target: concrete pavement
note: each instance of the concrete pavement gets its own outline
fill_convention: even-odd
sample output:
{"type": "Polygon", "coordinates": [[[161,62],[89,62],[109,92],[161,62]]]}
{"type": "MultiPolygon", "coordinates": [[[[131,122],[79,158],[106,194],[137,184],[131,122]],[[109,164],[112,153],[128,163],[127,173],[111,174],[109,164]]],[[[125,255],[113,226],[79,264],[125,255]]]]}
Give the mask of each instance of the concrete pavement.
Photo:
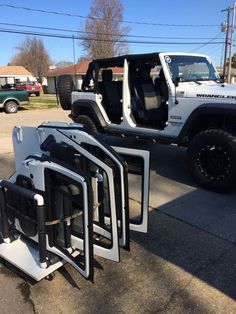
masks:
{"type": "Polygon", "coordinates": [[[0,154],[5,153],[12,152],[13,150],[11,137],[12,135],[12,130],[14,126],[20,126],[18,125],[27,126],[38,126],[43,122],[54,121],[59,122],[57,121],[66,122],[73,122],[68,118],[69,111],[64,111],[61,109],[51,109],[49,110],[19,110],[17,114],[5,114],[4,112],[0,112],[0,123],[1,127],[0,132],[0,154]]]}
{"type": "MultiPolygon", "coordinates": [[[[219,195],[199,189],[191,179],[186,168],[183,150],[175,147],[145,144],[138,144],[144,148],[149,148],[152,154],[150,196],[150,220],[148,234],[131,233],[131,252],[121,251],[121,263],[114,263],[100,258],[96,258],[102,267],[95,269],[95,283],[92,284],[83,279],[68,265],[60,271],[56,272],[56,277],[50,282],[44,280],[34,285],[22,279],[13,271],[3,265],[0,266],[0,285],[5,288],[0,289],[0,313],[7,313],[132,313],[236,313],[236,254],[233,218],[236,213],[235,202],[236,195],[219,195]]],[[[40,121],[36,122],[35,111],[30,114],[19,116],[18,124],[23,124],[28,119],[28,125],[39,124],[43,119],[43,115],[49,120],[57,118],[65,121],[68,113],[48,110],[36,116],[40,121]]],[[[0,153],[0,177],[6,177],[13,171],[14,163],[12,154],[4,154],[0,153]]],[[[138,198],[134,183],[132,194],[133,200],[138,198]]],[[[4,119],[0,113],[0,122],[4,127],[4,119]]],[[[2,136],[0,132],[0,142],[2,136]]]]}

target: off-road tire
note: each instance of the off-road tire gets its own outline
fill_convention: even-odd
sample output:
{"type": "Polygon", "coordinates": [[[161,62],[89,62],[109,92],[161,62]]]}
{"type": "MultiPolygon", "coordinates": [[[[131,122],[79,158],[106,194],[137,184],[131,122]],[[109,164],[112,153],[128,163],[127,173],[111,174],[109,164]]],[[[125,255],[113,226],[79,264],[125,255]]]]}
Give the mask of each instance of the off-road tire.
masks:
{"type": "Polygon", "coordinates": [[[236,184],[236,138],[229,133],[218,129],[210,129],[197,134],[190,143],[187,153],[187,161],[190,172],[197,183],[207,189],[218,192],[230,192],[236,184]]]}
{"type": "Polygon", "coordinates": [[[15,101],[13,100],[9,100],[11,101],[7,101],[4,106],[4,109],[5,113],[10,114],[17,113],[18,109],[18,103],[15,101]]]}
{"type": "Polygon", "coordinates": [[[89,116],[85,115],[79,115],[74,122],[77,123],[83,124],[91,133],[97,133],[98,131],[96,124],[94,122],[89,116]]]}
{"type": "Polygon", "coordinates": [[[61,75],[63,76],[59,76],[57,80],[57,91],[59,98],[60,103],[63,110],[70,110],[71,108],[71,94],[75,89],[73,80],[71,76],[69,75],[61,75]]]}

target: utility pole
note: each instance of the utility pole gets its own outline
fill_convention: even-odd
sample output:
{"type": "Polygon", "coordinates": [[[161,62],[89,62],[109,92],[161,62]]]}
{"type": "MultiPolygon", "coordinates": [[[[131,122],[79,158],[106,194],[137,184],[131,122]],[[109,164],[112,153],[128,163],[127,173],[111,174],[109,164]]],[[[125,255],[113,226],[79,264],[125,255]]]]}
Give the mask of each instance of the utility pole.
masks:
{"type": "Polygon", "coordinates": [[[233,10],[233,14],[231,27],[231,31],[230,48],[229,60],[228,75],[228,83],[232,82],[231,81],[231,76],[232,60],[232,52],[233,38],[234,32],[235,18],[236,2],[236,1],[234,1],[233,10]]]}
{"type": "Polygon", "coordinates": [[[223,75],[225,78],[226,72],[227,55],[228,46],[229,28],[230,18],[230,14],[231,10],[230,6],[226,9],[220,11],[223,12],[227,11],[227,17],[226,28],[225,32],[226,32],[225,42],[224,57],[223,71],[223,75]]]}

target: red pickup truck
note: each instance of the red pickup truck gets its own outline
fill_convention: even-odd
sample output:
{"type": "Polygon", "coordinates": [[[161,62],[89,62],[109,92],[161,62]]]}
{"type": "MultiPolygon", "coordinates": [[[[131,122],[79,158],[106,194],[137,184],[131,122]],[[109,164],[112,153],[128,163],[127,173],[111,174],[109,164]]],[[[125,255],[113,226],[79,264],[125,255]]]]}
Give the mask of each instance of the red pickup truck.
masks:
{"type": "Polygon", "coordinates": [[[21,90],[25,90],[27,91],[29,96],[32,94],[35,94],[36,96],[40,96],[40,84],[37,82],[25,82],[23,83],[17,84],[16,89],[21,90]]]}

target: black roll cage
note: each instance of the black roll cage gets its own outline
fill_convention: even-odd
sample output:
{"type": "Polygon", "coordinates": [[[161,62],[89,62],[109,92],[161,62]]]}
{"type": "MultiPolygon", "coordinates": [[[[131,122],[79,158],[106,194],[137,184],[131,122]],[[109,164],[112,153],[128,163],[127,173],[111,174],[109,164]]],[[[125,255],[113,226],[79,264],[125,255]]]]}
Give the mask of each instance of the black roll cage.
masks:
{"type": "Polygon", "coordinates": [[[94,92],[98,94],[98,87],[99,69],[102,68],[121,67],[125,66],[124,65],[125,58],[128,62],[132,63],[132,68],[137,68],[141,65],[145,64],[146,63],[151,64],[149,63],[154,63],[155,65],[160,63],[159,54],[160,53],[151,53],[147,54],[134,54],[126,55],[110,58],[102,59],[98,59],[94,60],[90,63],[82,83],[82,91],[84,91],[89,87],[90,81],[92,78],[94,82],[94,92]]]}

